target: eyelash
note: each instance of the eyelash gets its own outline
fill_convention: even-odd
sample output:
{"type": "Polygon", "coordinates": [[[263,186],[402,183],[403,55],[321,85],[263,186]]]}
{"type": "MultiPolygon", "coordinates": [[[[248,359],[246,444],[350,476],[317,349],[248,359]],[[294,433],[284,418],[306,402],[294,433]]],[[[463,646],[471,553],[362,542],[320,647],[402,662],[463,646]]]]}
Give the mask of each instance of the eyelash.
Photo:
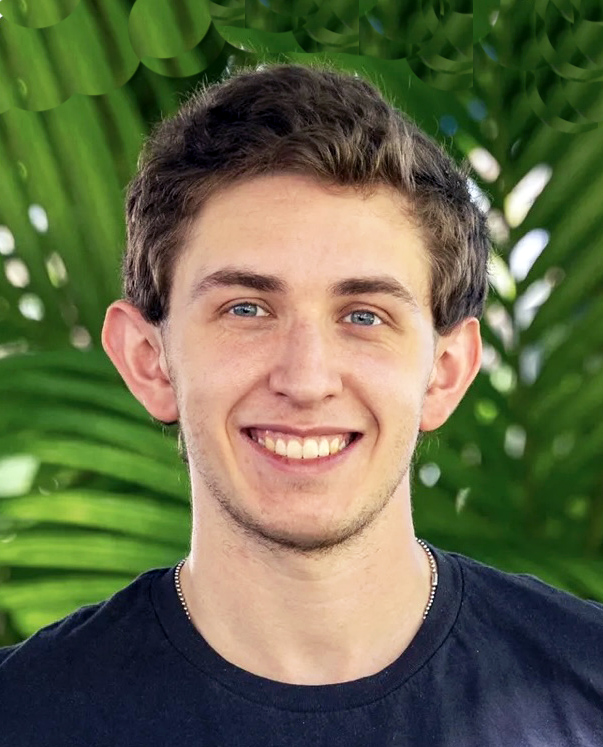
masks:
{"type": "MultiPolygon", "coordinates": [[[[379,314],[369,309],[359,308],[351,311],[344,316],[348,316],[351,314],[359,312],[366,312],[373,315],[380,320],[380,324],[362,325],[354,325],[357,326],[362,326],[369,327],[380,326],[385,323],[379,314]]],[[[260,304],[253,302],[239,302],[228,307],[223,312],[227,314],[237,307],[244,306],[254,306],[262,309],[266,311],[260,304]]],[[[257,318],[252,316],[251,316],[247,318],[257,318]]],[[[244,316],[238,318],[246,318],[244,316]]]]}

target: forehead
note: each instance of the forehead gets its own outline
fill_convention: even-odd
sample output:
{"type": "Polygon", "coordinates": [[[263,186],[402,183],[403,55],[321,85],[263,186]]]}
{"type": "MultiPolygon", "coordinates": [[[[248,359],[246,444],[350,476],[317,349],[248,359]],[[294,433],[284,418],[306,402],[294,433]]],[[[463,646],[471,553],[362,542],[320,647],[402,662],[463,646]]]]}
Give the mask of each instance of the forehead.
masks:
{"type": "Polygon", "coordinates": [[[417,295],[425,295],[429,285],[429,260],[422,236],[402,195],[383,185],[377,186],[370,194],[362,194],[356,188],[325,186],[306,176],[281,174],[239,182],[224,189],[210,197],[192,226],[175,273],[175,285],[183,286],[198,282],[200,276],[212,274],[223,269],[244,265],[246,269],[282,277],[288,290],[309,285],[326,288],[348,277],[389,275],[412,287],[417,295]]]}

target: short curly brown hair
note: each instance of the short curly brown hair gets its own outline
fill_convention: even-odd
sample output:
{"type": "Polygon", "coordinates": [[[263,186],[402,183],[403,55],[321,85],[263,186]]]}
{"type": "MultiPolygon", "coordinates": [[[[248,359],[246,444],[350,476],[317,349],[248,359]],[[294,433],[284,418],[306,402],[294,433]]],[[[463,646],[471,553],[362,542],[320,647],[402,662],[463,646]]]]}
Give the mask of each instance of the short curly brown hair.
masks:
{"type": "Polygon", "coordinates": [[[213,193],[237,181],[270,174],[290,172],[312,176],[324,184],[355,187],[367,193],[379,185],[389,185],[404,195],[421,230],[429,254],[431,274],[431,306],[436,332],[446,334],[465,318],[482,314],[488,288],[488,262],[490,243],[485,216],[471,198],[465,167],[460,167],[407,117],[390,105],[375,88],[357,76],[342,74],[331,69],[294,65],[271,65],[242,71],[224,81],[196,90],[174,115],[160,122],[145,144],[139,160],[138,171],[129,186],[126,200],[127,248],[123,266],[125,296],[149,322],[158,324],[167,318],[174,267],[191,226],[204,203],[213,193]]]}

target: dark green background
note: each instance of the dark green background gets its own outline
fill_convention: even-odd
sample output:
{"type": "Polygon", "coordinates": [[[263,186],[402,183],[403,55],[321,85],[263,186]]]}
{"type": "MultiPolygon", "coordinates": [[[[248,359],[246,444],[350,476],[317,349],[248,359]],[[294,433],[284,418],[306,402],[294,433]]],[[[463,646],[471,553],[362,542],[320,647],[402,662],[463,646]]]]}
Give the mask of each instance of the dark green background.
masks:
{"type": "Polygon", "coordinates": [[[0,28],[0,290],[0,643],[19,640],[82,605],[103,599],[148,568],[173,564],[187,552],[189,537],[188,485],[172,433],[161,431],[126,390],[101,349],[99,339],[105,307],[120,294],[119,267],[124,242],[123,197],[141,145],[153,122],[176,109],[185,94],[201,82],[264,59],[307,63],[323,59],[368,78],[459,159],[483,147],[497,160],[501,171],[494,181],[473,177],[488,198],[497,239],[498,279],[518,241],[535,229],[547,230],[551,239],[524,279],[495,280],[483,329],[490,367],[483,370],[449,424],[422,446],[415,469],[414,508],[418,534],[447,549],[455,549],[505,569],[531,573],[582,596],[603,600],[603,292],[603,130],[603,30],[600,3],[569,0],[527,2],[325,2],[270,0],[165,3],[158,0],[47,0],[2,0],[0,28]],[[547,166],[551,178],[522,221],[503,222],[509,194],[527,173],[547,166]],[[520,323],[528,292],[546,286],[550,295],[536,306],[531,324],[520,323]],[[533,359],[539,360],[537,376],[525,374],[533,359]],[[436,485],[425,485],[435,469],[441,471],[436,485]]]}

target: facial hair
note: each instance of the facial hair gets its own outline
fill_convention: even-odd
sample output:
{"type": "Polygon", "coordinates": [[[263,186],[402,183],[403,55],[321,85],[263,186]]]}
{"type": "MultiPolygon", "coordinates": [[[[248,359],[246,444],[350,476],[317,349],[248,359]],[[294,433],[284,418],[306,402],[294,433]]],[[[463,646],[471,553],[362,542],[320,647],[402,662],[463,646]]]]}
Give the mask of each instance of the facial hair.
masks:
{"type": "MultiPolygon", "coordinates": [[[[349,549],[356,544],[387,507],[409,468],[418,432],[418,423],[413,433],[407,428],[400,428],[393,451],[397,458],[392,462],[398,467],[371,496],[360,513],[356,514],[331,532],[308,534],[267,526],[247,511],[239,496],[227,488],[219,477],[212,469],[212,458],[201,446],[208,441],[203,432],[203,426],[199,423],[192,433],[183,427],[181,439],[186,439],[185,446],[189,459],[189,467],[201,477],[209,498],[213,500],[224,518],[232,529],[268,551],[318,557],[349,549]]],[[[299,485],[290,485],[290,490],[303,490],[304,484],[301,480],[299,485]]]]}

